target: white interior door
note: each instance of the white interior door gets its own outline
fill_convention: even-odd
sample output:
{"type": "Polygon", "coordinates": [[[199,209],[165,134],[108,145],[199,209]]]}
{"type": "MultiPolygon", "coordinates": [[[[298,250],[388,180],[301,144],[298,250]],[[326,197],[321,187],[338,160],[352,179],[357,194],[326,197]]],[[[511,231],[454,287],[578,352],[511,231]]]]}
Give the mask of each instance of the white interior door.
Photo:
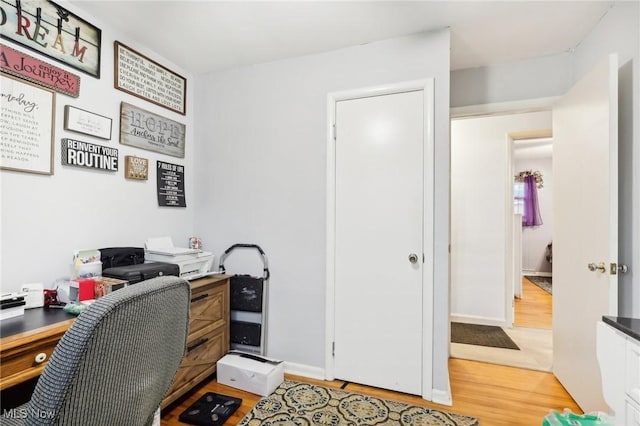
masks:
{"type": "Polygon", "coordinates": [[[424,178],[423,174],[424,108],[423,90],[341,101],[336,102],[335,178],[335,331],[334,368],[336,378],[414,394],[422,394],[422,356],[423,228],[424,178]]]}
{"type": "Polygon", "coordinates": [[[602,315],[617,315],[617,275],[611,274],[610,265],[617,262],[617,200],[617,145],[617,57],[613,55],[599,65],[575,85],[553,108],[554,239],[553,244],[553,342],[554,351],[553,372],[584,411],[599,410],[608,411],[602,396],[599,369],[596,357],[596,324],[602,315]],[[587,264],[594,263],[597,267],[601,261],[603,270],[590,271],[587,264]]]}

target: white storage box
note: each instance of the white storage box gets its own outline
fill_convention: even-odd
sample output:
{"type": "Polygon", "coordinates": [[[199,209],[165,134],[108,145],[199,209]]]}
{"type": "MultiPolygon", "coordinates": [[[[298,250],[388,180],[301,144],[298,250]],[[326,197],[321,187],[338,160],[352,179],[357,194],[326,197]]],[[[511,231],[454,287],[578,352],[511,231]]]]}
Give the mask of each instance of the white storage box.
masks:
{"type": "Polygon", "coordinates": [[[231,353],[220,359],[217,363],[217,381],[222,384],[263,396],[271,394],[284,380],[284,363],[271,360],[260,356],[236,353],[231,353]],[[251,358],[263,358],[266,362],[259,361],[251,358]]]}

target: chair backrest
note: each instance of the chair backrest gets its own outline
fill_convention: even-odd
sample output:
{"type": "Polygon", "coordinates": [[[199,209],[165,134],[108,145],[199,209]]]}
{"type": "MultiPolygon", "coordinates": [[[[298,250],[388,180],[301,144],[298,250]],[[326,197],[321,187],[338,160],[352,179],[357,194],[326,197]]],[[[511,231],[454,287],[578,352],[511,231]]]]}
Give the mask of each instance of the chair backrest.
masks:
{"type": "Polygon", "coordinates": [[[190,286],[185,280],[175,277],[159,277],[117,290],[97,300],[81,313],[57,345],[36,386],[27,410],[26,424],[41,425],[128,425],[151,425],[154,414],[172,383],[185,351],[189,320],[190,286]]]}

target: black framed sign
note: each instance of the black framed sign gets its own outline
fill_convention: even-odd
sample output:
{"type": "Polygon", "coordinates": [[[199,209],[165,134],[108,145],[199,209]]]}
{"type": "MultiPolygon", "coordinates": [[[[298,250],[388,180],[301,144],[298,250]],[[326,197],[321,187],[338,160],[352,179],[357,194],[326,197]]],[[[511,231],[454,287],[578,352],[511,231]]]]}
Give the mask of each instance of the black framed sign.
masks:
{"type": "Polygon", "coordinates": [[[101,30],[53,2],[49,0],[2,0],[2,6],[0,20],[2,26],[1,37],[26,47],[90,75],[100,79],[101,34],[101,30]]]}
{"type": "Polygon", "coordinates": [[[157,189],[158,205],[166,207],[186,207],[184,180],[184,166],[164,162],[157,160],[157,189]]]}

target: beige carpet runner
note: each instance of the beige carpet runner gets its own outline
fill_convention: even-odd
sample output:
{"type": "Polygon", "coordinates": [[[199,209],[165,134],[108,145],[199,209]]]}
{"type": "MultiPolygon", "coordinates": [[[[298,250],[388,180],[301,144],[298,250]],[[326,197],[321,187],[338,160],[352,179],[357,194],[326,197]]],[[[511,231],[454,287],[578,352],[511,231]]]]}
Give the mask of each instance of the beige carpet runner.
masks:
{"type": "Polygon", "coordinates": [[[452,413],[399,403],[336,389],[326,388],[309,384],[285,380],[272,394],[261,399],[241,421],[238,426],[320,426],[329,425],[333,426],[346,425],[360,426],[369,425],[391,426],[400,425],[425,426],[475,426],[479,424],[477,419],[452,413]]]}

